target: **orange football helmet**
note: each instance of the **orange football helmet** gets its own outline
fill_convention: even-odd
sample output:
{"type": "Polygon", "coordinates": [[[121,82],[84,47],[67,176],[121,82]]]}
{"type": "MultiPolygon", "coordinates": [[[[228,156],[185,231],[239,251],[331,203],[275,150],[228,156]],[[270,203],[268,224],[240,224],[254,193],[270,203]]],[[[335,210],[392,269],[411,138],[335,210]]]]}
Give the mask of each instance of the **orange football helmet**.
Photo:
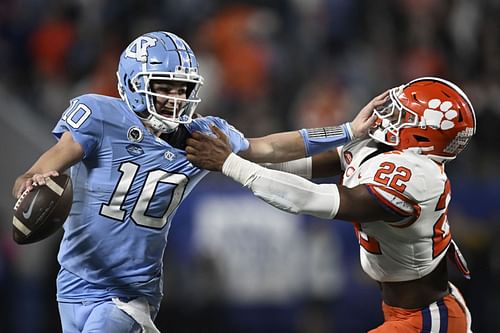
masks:
{"type": "Polygon", "coordinates": [[[389,93],[390,98],[386,104],[373,110],[378,118],[374,127],[370,130],[369,134],[373,139],[401,150],[414,149],[421,153],[441,162],[455,158],[465,147],[476,130],[476,120],[474,110],[470,101],[463,91],[456,85],[443,79],[432,77],[421,77],[401,86],[391,89],[389,93]]]}

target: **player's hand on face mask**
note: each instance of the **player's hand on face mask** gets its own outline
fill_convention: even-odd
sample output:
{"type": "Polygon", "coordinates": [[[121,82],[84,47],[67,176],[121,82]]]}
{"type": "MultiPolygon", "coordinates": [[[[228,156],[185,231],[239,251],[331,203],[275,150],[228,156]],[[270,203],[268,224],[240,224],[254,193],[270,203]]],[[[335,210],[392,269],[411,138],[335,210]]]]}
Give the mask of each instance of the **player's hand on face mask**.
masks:
{"type": "Polygon", "coordinates": [[[385,92],[379,95],[374,98],[366,105],[362,109],[351,123],[351,127],[353,134],[355,138],[361,138],[367,135],[368,131],[374,123],[377,118],[373,111],[377,107],[385,103],[389,97],[389,91],[385,91],[385,92]]]}
{"type": "Polygon", "coordinates": [[[191,138],[187,139],[187,144],[186,148],[187,158],[194,165],[201,168],[213,171],[221,171],[226,158],[231,154],[232,150],[228,138],[219,128],[214,125],[210,125],[211,129],[215,136],[206,134],[199,132],[193,132],[191,138]]]}

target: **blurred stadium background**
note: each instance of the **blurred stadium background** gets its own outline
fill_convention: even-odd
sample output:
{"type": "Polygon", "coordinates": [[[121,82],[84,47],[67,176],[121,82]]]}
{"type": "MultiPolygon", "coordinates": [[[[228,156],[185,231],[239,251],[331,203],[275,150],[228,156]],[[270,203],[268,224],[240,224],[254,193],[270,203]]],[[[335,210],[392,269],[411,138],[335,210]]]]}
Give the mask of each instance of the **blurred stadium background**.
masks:
{"type": "MultiPolygon", "coordinates": [[[[452,200],[449,217],[453,232],[472,269],[472,280],[466,281],[451,267],[451,280],[461,288],[471,309],[474,332],[500,332],[500,242],[494,240],[500,233],[500,178],[499,174],[500,110],[500,4],[499,0],[268,0],[240,1],[207,0],[159,1],[109,0],[0,0],[0,135],[1,145],[0,260],[0,332],[51,333],[60,331],[54,283],[58,267],[56,257],[59,235],[35,245],[17,246],[11,239],[12,197],[9,192],[16,176],[28,168],[40,153],[55,142],[49,132],[71,97],[88,92],[117,95],[115,75],[119,53],[135,37],[149,30],[169,30],[185,38],[195,51],[207,84],[202,88],[203,101],[198,112],[224,117],[249,137],[290,129],[339,123],[350,119],[370,98],[388,88],[422,75],[442,76],[460,85],[468,94],[476,108],[479,131],[466,151],[446,168],[452,181],[452,200]]],[[[365,332],[382,321],[377,285],[363,274],[358,261],[358,246],[350,225],[285,214],[256,200],[250,193],[218,175],[210,175],[181,207],[171,228],[165,259],[166,276],[164,301],[156,322],[162,332],[279,333],[365,332]]]]}

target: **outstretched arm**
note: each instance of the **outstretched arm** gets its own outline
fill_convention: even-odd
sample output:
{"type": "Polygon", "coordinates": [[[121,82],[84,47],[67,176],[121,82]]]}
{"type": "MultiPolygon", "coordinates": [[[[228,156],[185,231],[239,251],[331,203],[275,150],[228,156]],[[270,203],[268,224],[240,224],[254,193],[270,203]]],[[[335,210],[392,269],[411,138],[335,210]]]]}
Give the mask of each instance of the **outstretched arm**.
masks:
{"type": "Polygon", "coordinates": [[[83,158],[83,150],[79,143],[73,140],[72,136],[69,132],[65,132],[57,143],[40,156],[38,160],[34,163],[30,169],[16,179],[14,186],[12,190],[12,195],[17,198],[27,189],[31,190],[33,186],[45,184],[45,178],[49,176],[55,176],[62,172],[83,158]]]}
{"type": "Polygon", "coordinates": [[[364,222],[379,220],[396,221],[401,219],[378,205],[364,185],[353,188],[349,188],[332,184],[316,184],[301,177],[280,171],[267,169],[255,163],[246,160],[231,152],[230,146],[225,134],[215,126],[211,128],[217,137],[208,136],[198,133],[188,140],[187,157],[193,164],[203,168],[215,171],[220,171],[246,187],[250,188],[255,195],[270,204],[282,210],[297,214],[307,214],[328,219],[336,218],[364,222]]]}
{"type": "Polygon", "coordinates": [[[370,127],[372,126],[376,118],[372,110],[386,102],[388,95],[387,91],[372,99],[367,105],[365,105],[352,122],[337,126],[308,129],[273,134],[262,137],[249,139],[250,145],[249,149],[240,153],[240,156],[251,161],[259,163],[278,163],[297,159],[316,154],[338,146],[352,139],[366,136],[370,127]]]}

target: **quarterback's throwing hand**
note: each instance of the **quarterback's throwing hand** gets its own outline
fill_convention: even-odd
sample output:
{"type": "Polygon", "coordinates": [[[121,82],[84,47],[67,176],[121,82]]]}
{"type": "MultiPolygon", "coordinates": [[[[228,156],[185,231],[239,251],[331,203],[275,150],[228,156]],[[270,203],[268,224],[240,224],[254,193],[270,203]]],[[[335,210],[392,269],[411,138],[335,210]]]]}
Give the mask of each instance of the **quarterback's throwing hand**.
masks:
{"type": "Polygon", "coordinates": [[[193,132],[191,138],[188,138],[186,142],[187,143],[186,150],[188,160],[197,167],[213,171],[221,171],[225,161],[232,151],[228,138],[219,128],[214,125],[210,125],[211,129],[215,136],[216,137],[199,132],[193,132]]]}
{"type": "Polygon", "coordinates": [[[43,173],[29,174],[25,174],[20,176],[16,179],[15,184],[12,191],[12,195],[17,199],[21,196],[24,191],[27,190],[31,191],[35,187],[39,185],[45,185],[47,177],[54,176],[54,177],[60,174],[54,170],[43,173]]]}

